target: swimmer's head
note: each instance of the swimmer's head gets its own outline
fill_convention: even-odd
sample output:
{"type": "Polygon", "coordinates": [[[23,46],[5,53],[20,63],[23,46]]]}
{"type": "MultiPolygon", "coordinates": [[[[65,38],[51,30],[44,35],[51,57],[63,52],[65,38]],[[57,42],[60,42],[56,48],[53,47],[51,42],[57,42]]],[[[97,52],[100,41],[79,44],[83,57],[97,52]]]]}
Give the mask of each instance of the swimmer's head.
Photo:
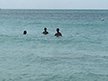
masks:
{"type": "Polygon", "coordinates": [[[48,28],[44,28],[45,32],[47,29],[48,28]]]}
{"type": "Polygon", "coordinates": [[[57,28],[56,31],[59,32],[59,28],[57,28]]]}
{"type": "Polygon", "coordinates": [[[27,31],[24,31],[23,34],[27,34],[27,31]]]}

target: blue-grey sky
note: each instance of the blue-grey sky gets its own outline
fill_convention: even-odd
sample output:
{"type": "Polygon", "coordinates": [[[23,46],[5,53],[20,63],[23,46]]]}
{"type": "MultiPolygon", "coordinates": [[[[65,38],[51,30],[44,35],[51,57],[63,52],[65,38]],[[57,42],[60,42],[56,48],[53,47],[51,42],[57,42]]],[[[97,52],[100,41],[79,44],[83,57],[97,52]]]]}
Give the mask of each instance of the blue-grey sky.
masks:
{"type": "Polygon", "coordinates": [[[3,9],[108,9],[108,0],[0,0],[0,8],[3,9]]]}

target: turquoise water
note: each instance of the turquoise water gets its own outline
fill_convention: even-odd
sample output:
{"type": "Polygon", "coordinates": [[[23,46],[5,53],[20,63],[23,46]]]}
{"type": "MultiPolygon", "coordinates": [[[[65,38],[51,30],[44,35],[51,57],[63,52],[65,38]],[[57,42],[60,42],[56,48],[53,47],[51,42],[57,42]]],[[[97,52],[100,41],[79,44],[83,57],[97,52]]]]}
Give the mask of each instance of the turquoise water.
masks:
{"type": "Polygon", "coordinates": [[[0,81],[108,81],[108,22],[108,11],[102,10],[0,10],[0,81]],[[54,35],[56,32],[56,28],[60,28],[60,32],[61,32],[63,36],[61,37],[55,37],[54,35]],[[49,34],[47,35],[43,35],[42,33],[44,29],[45,26],[48,30],[49,34]],[[27,35],[23,35],[23,30],[27,30],[27,35]],[[103,17],[104,21],[100,21],[103,17]]]}

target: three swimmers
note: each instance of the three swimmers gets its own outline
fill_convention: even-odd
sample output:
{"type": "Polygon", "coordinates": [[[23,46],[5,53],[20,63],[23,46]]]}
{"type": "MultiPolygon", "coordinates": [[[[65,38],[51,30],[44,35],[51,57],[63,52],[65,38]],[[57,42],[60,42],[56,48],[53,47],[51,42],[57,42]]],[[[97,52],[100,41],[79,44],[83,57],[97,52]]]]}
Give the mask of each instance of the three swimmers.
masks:
{"type": "MultiPolygon", "coordinates": [[[[57,33],[56,32],[54,36],[61,36],[63,35],[59,32],[59,28],[56,29],[57,33]]],[[[44,28],[43,34],[46,34],[44,35],[48,34],[47,28],[44,28]]],[[[26,29],[23,33],[25,36],[27,33],[26,29]]]]}

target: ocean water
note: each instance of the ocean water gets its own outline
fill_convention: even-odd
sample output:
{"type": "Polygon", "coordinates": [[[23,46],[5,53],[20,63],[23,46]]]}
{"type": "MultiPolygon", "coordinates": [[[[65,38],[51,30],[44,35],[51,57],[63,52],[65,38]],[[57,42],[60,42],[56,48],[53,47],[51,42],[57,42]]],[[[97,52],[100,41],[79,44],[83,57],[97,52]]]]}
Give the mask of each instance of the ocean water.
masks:
{"type": "Polygon", "coordinates": [[[106,10],[0,10],[0,81],[108,81],[108,11],[106,10]],[[59,28],[63,36],[61,37],[57,37],[53,35],[56,33],[56,28],[59,28]],[[47,35],[43,35],[42,33],[44,29],[44,27],[46,27],[49,34],[47,35]],[[27,35],[23,35],[23,30],[27,30],[27,35]],[[101,20],[104,19],[104,21],[101,20]]]}

